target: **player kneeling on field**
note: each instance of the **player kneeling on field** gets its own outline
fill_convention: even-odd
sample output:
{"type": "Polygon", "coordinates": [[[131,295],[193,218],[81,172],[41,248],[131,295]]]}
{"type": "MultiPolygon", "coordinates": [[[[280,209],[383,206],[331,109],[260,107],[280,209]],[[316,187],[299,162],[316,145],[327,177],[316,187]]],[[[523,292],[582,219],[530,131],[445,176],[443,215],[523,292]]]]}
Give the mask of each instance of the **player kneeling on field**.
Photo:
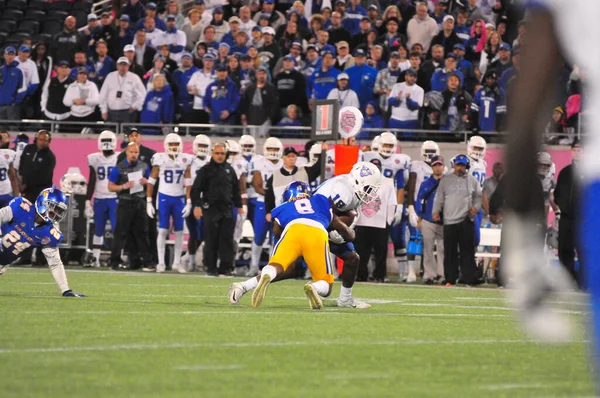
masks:
{"type": "Polygon", "coordinates": [[[0,223],[3,233],[0,249],[0,266],[2,270],[21,256],[23,252],[31,247],[40,247],[46,258],[53,276],[64,297],[85,297],[84,295],[75,293],[69,289],[63,264],[61,260],[58,247],[63,237],[57,225],[67,214],[67,199],[63,192],[54,188],[47,188],[40,193],[36,200],[34,205],[23,197],[18,197],[12,200],[9,205],[0,209],[0,223]]]}
{"type": "Polygon", "coordinates": [[[252,297],[252,307],[258,307],[262,303],[269,285],[273,280],[286,278],[285,273],[298,257],[302,256],[306,262],[314,282],[306,284],[304,289],[312,309],[323,309],[323,303],[321,297],[329,296],[334,279],[333,270],[329,249],[328,228],[333,228],[347,241],[354,241],[354,232],[343,223],[338,217],[333,214],[332,203],[328,198],[322,195],[310,196],[310,186],[304,182],[294,181],[287,186],[282,197],[284,203],[272,210],[273,228],[275,236],[279,237],[267,266],[263,268],[261,275],[257,277],[258,283],[252,297]]]}

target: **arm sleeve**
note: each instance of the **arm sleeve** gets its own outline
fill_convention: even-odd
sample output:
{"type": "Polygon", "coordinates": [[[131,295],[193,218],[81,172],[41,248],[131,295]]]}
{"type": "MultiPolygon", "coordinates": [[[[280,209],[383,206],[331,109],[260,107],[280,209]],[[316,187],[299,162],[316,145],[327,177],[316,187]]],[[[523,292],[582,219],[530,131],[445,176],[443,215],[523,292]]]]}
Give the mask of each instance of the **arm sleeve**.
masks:
{"type": "Polygon", "coordinates": [[[108,111],[108,88],[111,83],[112,85],[112,81],[110,81],[110,77],[105,80],[105,81],[101,88],[99,95],[99,101],[100,109],[101,113],[107,113],[108,111]]]}
{"type": "Polygon", "coordinates": [[[397,189],[404,189],[404,169],[399,169],[396,173],[395,180],[397,189]]]}
{"type": "Polygon", "coordinates": [[[0,224],[4,224],[12,220],[13,216],[13,214],[12,210],[10,206],[5,206],[7,207],[0,208],[0,224]]]}
{"type": "Polygon", "coordinates": [[[417,102],[415,101],[411,98],[407,98],[406,100],[406,104],[409,109],[412,110],[416,110],[420,108],[422,106],[417,102]]]}
{"type": "Polygon", "coordinates": [[[45,247],[41,249],[47,261],[52,274],[58,286],[61,293],[63,293],[68,290],[70,290],[68,284],[63,264],[60,256],[58,247],[45,247]]]}
{"type": "Polygon", "coordinates": [[[309,181],[313,181],[319,178],[321,171],[321,157],[320,155],[314,165],[309,166],[305,166],[305,168],[309,181]]]}
{"type": "Polygon", "coordinates": [[[63,103],[66,107],[70,107],[73,106],[74,95],[74,91],[70,85],[67,89],[63,98],[63,103]]]}
{"type": "Polygon", "coordinates": [[[230,86],[232,93],[232,101],[231,105],[228,110],[229,114],[233,114],[236,113],[240,105],[240,95],[239,90],[235,84],[231,84],[230,86]]]}
{"type": "Polygon", "coordinates": [[[118,167],[114,167],[111,172],[108,178],[109,181],[114,184],[118,184],[120,177],[120,171],[118,167]]]}
{"type": "Polygon", "coordinates": [[[45,82],[42,91],[41,100],[41,104],[40,102],[42,112],[43,112],[47,109],[46,108],[48,97],[49,92],[48,89],[50,82],[51,78],[49,77],[48,77],[45,82]]]}
{"type": "Polygon", "coordinates": [[[27,93],[27,89],[26,82],[24,78],[22,71],[18,78],[17,83],[18,81],[17,86],[18,88],[16,96],[15,101],[16,104],[20,104],[23,100],[25,97],[27,93]]]}
{"type": "Polygon", "coordinates": [[[265,192],[265,210],[267,214],[271,212],[275,207],[275,200],[273,188],[273,176],[271,176],[267,181],[265,192]]]}

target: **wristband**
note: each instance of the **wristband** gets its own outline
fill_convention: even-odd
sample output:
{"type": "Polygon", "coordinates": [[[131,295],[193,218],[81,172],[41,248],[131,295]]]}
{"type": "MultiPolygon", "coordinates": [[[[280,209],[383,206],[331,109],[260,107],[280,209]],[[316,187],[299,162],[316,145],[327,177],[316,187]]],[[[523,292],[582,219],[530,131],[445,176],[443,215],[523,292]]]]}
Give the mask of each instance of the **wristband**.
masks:
{"type": "Polygon", "coordinates": [[[249,196],[245,193],[243,194],[241,194],[241,198],[243,199],[247,199],[248,197],[249,196]]]}
{"type": "Polygon", "coordinates": [[[148,183],[152,185],[155,185],[156,183],[156,179],[151,177],[150,176],[147,180],[148,183]]]}
{"type": "Polygon", "coordinates": [[[187,186],[192,186],[193,184],[193,182],[191,178],[184,178],[184,186],[189,187],[187,186]]]}
{"type": "Polygon", "coordinates": [[[189,197],[186,201],[186,204],[191,204],[191,200],[189,197]]]}
{"type": "Polygon", "coordinates": [[[151,203],[152,201],[152,197],[147,197],[147,199],[146,197],[147,203],[151,203]]]}

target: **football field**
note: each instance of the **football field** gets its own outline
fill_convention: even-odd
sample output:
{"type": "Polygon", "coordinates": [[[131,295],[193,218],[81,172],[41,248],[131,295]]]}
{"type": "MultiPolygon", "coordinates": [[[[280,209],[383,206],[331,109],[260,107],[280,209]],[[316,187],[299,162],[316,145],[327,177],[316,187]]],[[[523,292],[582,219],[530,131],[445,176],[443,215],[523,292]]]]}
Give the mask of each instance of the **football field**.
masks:
{"type": "MultiPolygon", "coordinates": [[[[504,302],[504,291],[488,288],[450,288],[398,285],[356,284],[354,294],[374,305],[368,310],[336,308],[334,300],[326,300],[324,311],[310,311],[302,288],[304,281],[287,281],[271,285],[261,309],[251,308],[249,294],[235,307],[230,306],[226,297],[231,278],[210,278],[194,275],[164,275],[102,271],[67,271],[71,289],[89,296],[85,299],[61,298],[48,269],[10,269],[0,280],[0,397],[304,397],[592,397],[593,392],[587,355],[590,351],[585,329],[585,305],[569,306],[579,326],[576,338],[568,344],[548,345],[532,342],[516,328],[513,310],[504,302]]],[[[337,297],[340,284],[336,283],[332,297],[337,297]]]]}

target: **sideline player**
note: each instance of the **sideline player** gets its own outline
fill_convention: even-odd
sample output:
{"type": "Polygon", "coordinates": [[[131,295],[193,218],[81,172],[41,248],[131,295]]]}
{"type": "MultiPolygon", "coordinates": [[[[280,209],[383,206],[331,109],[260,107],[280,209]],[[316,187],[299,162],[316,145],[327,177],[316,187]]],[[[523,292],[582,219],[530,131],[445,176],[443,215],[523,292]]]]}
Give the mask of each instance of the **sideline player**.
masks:
{"type": "Polygon", "coordinates": [[[333,214],[333,203],[323,195],[315,195],[311,197],[309,185],[303,182],[295,181],[287,186],[282,196],[284,203],[272,210],[274,235],[279,237],[267,266],[263,267],[258,284],[252,295],[252,307],[258,307],[262,303],[269,285],[273,281],[279,276],[282,280],[286,271],[302,255],[311,273],[313,281],[306,284],[304,288],[311,309],[323,309],[323,303],[321,297],[328,297],[331,293],[332,286],[334,282],[333,267],[329,250],[328,228],[332,228],[336,231],[348,242],[354,240],[355,233],[333,214]]]}
{"type": "MultiPolygon", "coordinates": [[[[203,240],[203,229],[202,218],[196,219],[193,214],[189,214],[185,219],[189,235],[187,249],[188,249],[187,262],[187,270],[196,271],[196,253],[203,240]]],[[[192,183],[195,179],[200,169],[210,160],[211,142],[210,138],[203,134],[199,134],[194,138],[193,145],[193,152],[195,156],[190,167],[190,172],[192,183]]]]}
{"type": "MultiPolygon", "coordinates": [[[[479,183],[482,190],[486,178],[487,162],[484,160],[487,146],[485,139],[479,136],[472,136],[467,143],[467,155],[470,161],[470,166],[469,173],[474,176],[479,183]]],[[[480,231],[483,218],[483,209],[482,209],[475,215],[474,224],[475,228],[474,233],[475,242],[474,243],[476,249],[479,245],[481,232],[480,231]]]]}
{"type": "MultiPolygon", "coordinates": [[[[536,215],[540,212],[536,203],[535,187],[539,185],[537,154],[540,147],[543,129],[541,119],[545,114],[548,95],[556,92],[561,60],[565,57],[586,73],[586,109],[590,110],[586,125],[600,127],[600,92],[597,87],[600,82],[600,48],[596,45],[600,4],[597,0],[581,0],[573,2],[558,0],[531,0],[528,16],[527,39],[522,48],[519,74],[510,87],[509,135],[506,156],[506,208],[503,224],[503,261],[512,287],[510,291],[526,329],[536,337],[552,341],[569,339],[573,326],[568,320],[568,315],[554,310],[553,305],[557,294],[569,289],[570,278],[563,267],[549,267],[544,252],[544,236],[539,227],[541,220],[536,215]],[[590,33],[582,36],[581,31],[590,33]]],[[[598,341],[600,332],[600,267],[598,263],[600,256],[600,207],[597,202],[600,195],[600,135],[591,130],[586,143],[587,154],[575,168],[581,175],[581,201],[578,205],[581,213],[579,233],[582,263],[587,265],[586,270],[592,311],[592,323],[594,331],[596,372],[600,371],[600,345],[598,341]]]]}
{"type": "Polygon", "coordinates": [[[0,249],[0,275],[5,271],[6,267],[20,257],[24,251],[31,247],[41,247],[41,251],[45,256],[52,274],[61,292],[63,297],[86,297],[81,294],[75,293],[69,288],[64,268],[59,251],[59,245],[64,237],[58,227],[59,222],[66,216],[68,211],[67,198],[60,190],[53,188],[47,188],[39,194],[34,204],[22,197],[15,198],[7,206],[0,209],[0,223],[3,233],[0,249]]]}
{"type": "MultiPolygon", "coordinates": [[[[340,175],[324,182],[312,196],[322,195],[329,199],[334,205],[334,212],[339,214],[357,209],[360,204],[369,203],[377,197],[377,192],[380,185],[381,175],[377,166],[369,162],[359,162],[354,166],[349,174],[340,175]]],[[[336,231],[329,232],[330,252],[344,261],[344,265],[342,273],[342,285],[337,304],[340,307],[365,309],[370,308],[369,304],[353,298],[352,290],[357,274],[360,259],[354,248],[353,244],[344,240],[336,231]]],[[[240,283],[235,283],[230,286],[229,294],[230,304],[236,304],[243,295],[257,286],[258,282],[257,278],[252,278],[240,283]]],[[[290,277],[295,276],[295,271],[290,271],[290,277]]],[[[294,268],[293,264],[289,269],[294,268]]]]}
{"type": "MultiPolygon", "coordinates": [[[[440,155],[440,150],[438,144],[433,141],[429,140],[423,143],[421,147],[421,160],[413,160],[410,166],[408,185],[408,210],[409,230],[411,235],[415,234],[418,221],[418,217],[414,208],[418,193],[422,182],[434,173],[430,165],[432,158],[440,155]]],[[[416,281],[416,265],[414,256],[408,256],[408,274],[406,282],[412,283],[416,281]]]]}
{"type": "Polygon", "coordinates": [[[105,130],[98,136],[98,148],[100,152],[91,153],[87,158],[89,167],[89,182],[87,188],[85,207],[85,217],[94,219],[94,234],[92,243],[93,247],[92,253],[94,258],[94,267],[100,267],[100,254],[104,241],[104,237],[106,222],[110,219],[111,229],[114,235],[116,224],[117,194],[108,190],[108,178],[112,170],[116,166],[118,154],[115,151],[117,144],[117,139],[115,133],[111,131],[105,130]],[[93,207],[91,201],[94,196],[93,207]]]}
{"type": "Polygon", "coordinates": [[[402,277],[406,268],[406,241],[405,237],[406,225],[401,222],[403,217],[403,207],[405,195],[405,171],[410,167],[411,159],[408,155],[397,153],[397,139],[394,133],[388,132],[384,132],[379,137],[378,147],[377,151],[364,152],[362,160],[373,163],[381,169],[382,177],[392,180],[397,193],[397,204],[394,216],[391,225],[390,232],[398,265],[399,275],[402,277]]]}
{"type": "Polygon", "coordinates": [[[245,159],[248,165],[246,175],[246,190],[248,211],[246,215],[247,219],[251,222],[252,226],[254,222],[254,214],[256,206],[257,196],[256,192],[252,184],[253,174],[251,169],[254,162],[256,147],[256,140],[250,135],[245,134],[241,136],[238,142],[241,148],[242,157],[245,159]]]}
{"type": "Polygon", "coordinates": [[[192,182],[190,165],[193,161],[193,155],[182,153],[183,147],[181,136],[171,133],[165,137],[164,144],[165,152],[155,154],[152,158],[152,170],[147,186],[147,212],[149,217],[154,218],[155,210],[152,203],[152,195],[156,179],[159,178],[158,206],[159,228],[157,240],[158,264],[156,268],[157,272],[165,272],[165,260],[166,242],[172,217],[175,235],[174,246],[174,256],[172,269],[181,273],[185,273],[186,269],[180,266],[183,244],[184,219],[190,215],[192,207],[190,196],[192,182]]]}
{"type": "Polygon", "coordinates": [[[263,146],[263,156],[255,155],[252,166],[252,184],[257,195],[256,206],[254,210],[254,220],[253,224],[254,234],[254,239],[252,245],[250,268],[246,276],[256,276],[259,272],[259,263],[266,237],[271,227],[271,223],[267,222],[264,196],[267,182],[275,170],[279,169],[284,166],[282,161],[283,151],[283,146],[280,140],[274,137],[270,137],[265,142],[263,146]]]}
{"type": "Polygon", "coordinates": [[[240,216],[236,209],[234,212],[234,218],[236,219],[236,223],[234,231],[234,246],[237,254],[237,247],[242,237],[243,229],[243,225],[246,219],[246,215],[248,210],[248,199],[246,189],[246,176],[249,165],[245,158],[241,156],[241,148],[238,142],[234,140],[226,140],[227,162],[230,163],[234,170],[239,181],[244,213],[240,216]]]}

